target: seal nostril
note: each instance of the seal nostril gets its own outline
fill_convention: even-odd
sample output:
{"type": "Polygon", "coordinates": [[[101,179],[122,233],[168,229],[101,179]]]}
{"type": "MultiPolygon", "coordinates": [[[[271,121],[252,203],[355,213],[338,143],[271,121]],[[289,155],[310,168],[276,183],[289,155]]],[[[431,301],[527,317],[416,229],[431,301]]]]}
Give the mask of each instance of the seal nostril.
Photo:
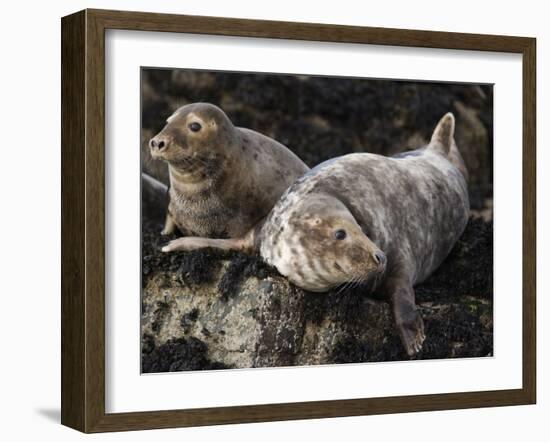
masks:
{"type": "Polygon", "coordinates": [[[161,140],[161,141],[158,142],[158,147],[159,149],[163,149],[165,146],[165,142],[161,140]]]}
{"type": "Polygon", "coordinates": [[[375,252],[373,256],[376,263],[376,264],[380,265],[384,265],[386,262],[386,257],[384,253],[382,252],[378,251],[376,252],[375,252]]]}
{"type": "Polygon", "coordinates": [[[151,148],[155,148],[156,147],[156,143],[154,139],[151,139],[150,142],[150,146],[151,148]]]}

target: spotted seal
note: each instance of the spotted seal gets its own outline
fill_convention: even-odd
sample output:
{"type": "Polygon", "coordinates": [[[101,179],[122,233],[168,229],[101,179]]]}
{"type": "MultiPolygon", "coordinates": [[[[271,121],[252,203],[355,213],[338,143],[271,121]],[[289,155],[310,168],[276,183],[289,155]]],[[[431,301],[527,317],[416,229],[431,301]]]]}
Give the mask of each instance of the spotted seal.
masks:
{"type": "Polygon", "coordinates": [[[296,178],[310,169],[290,150],[276,141],[253,130],[236,127],[220,108],[208,103],[193,103],[180,108],[169,117],[166,126],[148,142],[152,158],[168,162],[170,181],[169,202],[163,235],[172,234],[177,228],[184,236],[219,237],[226,238],[241,236],[267,215],[282,194],[296,178]]]}
{"type": "Polygon", "coordinates": [[[412,357],[421,350],[425,336],[423,320],[415,304],[414,285],[423,281],[441,264],[465,229],[469,216],[469,200],[467,188],[467,171],[454,140],[454,116],[449,112],[438,122],[428,146],[391,157],[365,153],[350,154],[324,162],[299,179],[285,192],[261,227],[249,232],[246,236],[229,241],[191,238],[186,242],[169,244],[164,251],[209,246],[259,252],[265,261],[274,266],[294,284],[309,291],[324,292],[346,283],[363,283],[366,289],[385,296],[390,300],[397,329],[407,353],[412,357]]]}

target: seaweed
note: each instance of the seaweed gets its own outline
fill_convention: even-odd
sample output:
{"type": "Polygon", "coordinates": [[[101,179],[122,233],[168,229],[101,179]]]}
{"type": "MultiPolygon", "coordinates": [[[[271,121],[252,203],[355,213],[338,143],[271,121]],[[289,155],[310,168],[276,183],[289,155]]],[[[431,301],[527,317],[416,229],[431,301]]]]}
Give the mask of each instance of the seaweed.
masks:
{"type": "Polygon", "coordinates": [[[149,335],[144,335],[142,346],[142,373],[153,373],[183,371],[196,370],[215,370],[229,368],[225,363],[211,361],[207,356],[207,345],[203,342],[195,337],[171,339],[159,346],[155,346],[154,339],[149,335]]]}

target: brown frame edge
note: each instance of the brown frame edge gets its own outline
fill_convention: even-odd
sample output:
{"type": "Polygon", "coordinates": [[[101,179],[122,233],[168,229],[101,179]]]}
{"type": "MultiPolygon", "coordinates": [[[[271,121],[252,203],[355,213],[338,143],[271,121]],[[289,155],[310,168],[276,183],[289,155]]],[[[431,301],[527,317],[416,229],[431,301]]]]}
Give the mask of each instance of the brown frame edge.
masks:
{"type": "Polygon", "coordinates": [[[62,18],[62,303],[62,394],[61,423],[84,432],[99,432],[332,417],[530,404],[536,401],[536,62],[536,42],[534,38],[301,23],[102,10],[85,10],[62,18]],[[325,41],[416,47],[520,53],[523,57],[523,383],[522,389],[343,400],[110,414],[105,414],[104,215],[104,110],[104,29],[117,29],[325,41]]]}

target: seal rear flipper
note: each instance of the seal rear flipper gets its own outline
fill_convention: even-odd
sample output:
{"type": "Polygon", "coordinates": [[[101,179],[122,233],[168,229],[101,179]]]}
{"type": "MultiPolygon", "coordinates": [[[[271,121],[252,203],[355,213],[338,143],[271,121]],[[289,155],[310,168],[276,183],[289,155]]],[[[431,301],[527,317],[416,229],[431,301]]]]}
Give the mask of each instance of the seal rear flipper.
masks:
{"type": "Polygon", "coordinates": [[[453,143],[455,126],[455,120],[454,116],[450,111],[441,118],[433,132],[428,148],[439,152],[445,156],[448,157],[453,143]]]}
{"type": "Polygon", "coordinates": [[[434,150],[445,156],[461,173],[467,182],[468,181],[469,175],[462,157],[459,151],[454,138],[455,126],[455,120],[454,116],[450,111],[440,119],[432,135],[431,140],[427,148],[428,149],[434,150]]]}

